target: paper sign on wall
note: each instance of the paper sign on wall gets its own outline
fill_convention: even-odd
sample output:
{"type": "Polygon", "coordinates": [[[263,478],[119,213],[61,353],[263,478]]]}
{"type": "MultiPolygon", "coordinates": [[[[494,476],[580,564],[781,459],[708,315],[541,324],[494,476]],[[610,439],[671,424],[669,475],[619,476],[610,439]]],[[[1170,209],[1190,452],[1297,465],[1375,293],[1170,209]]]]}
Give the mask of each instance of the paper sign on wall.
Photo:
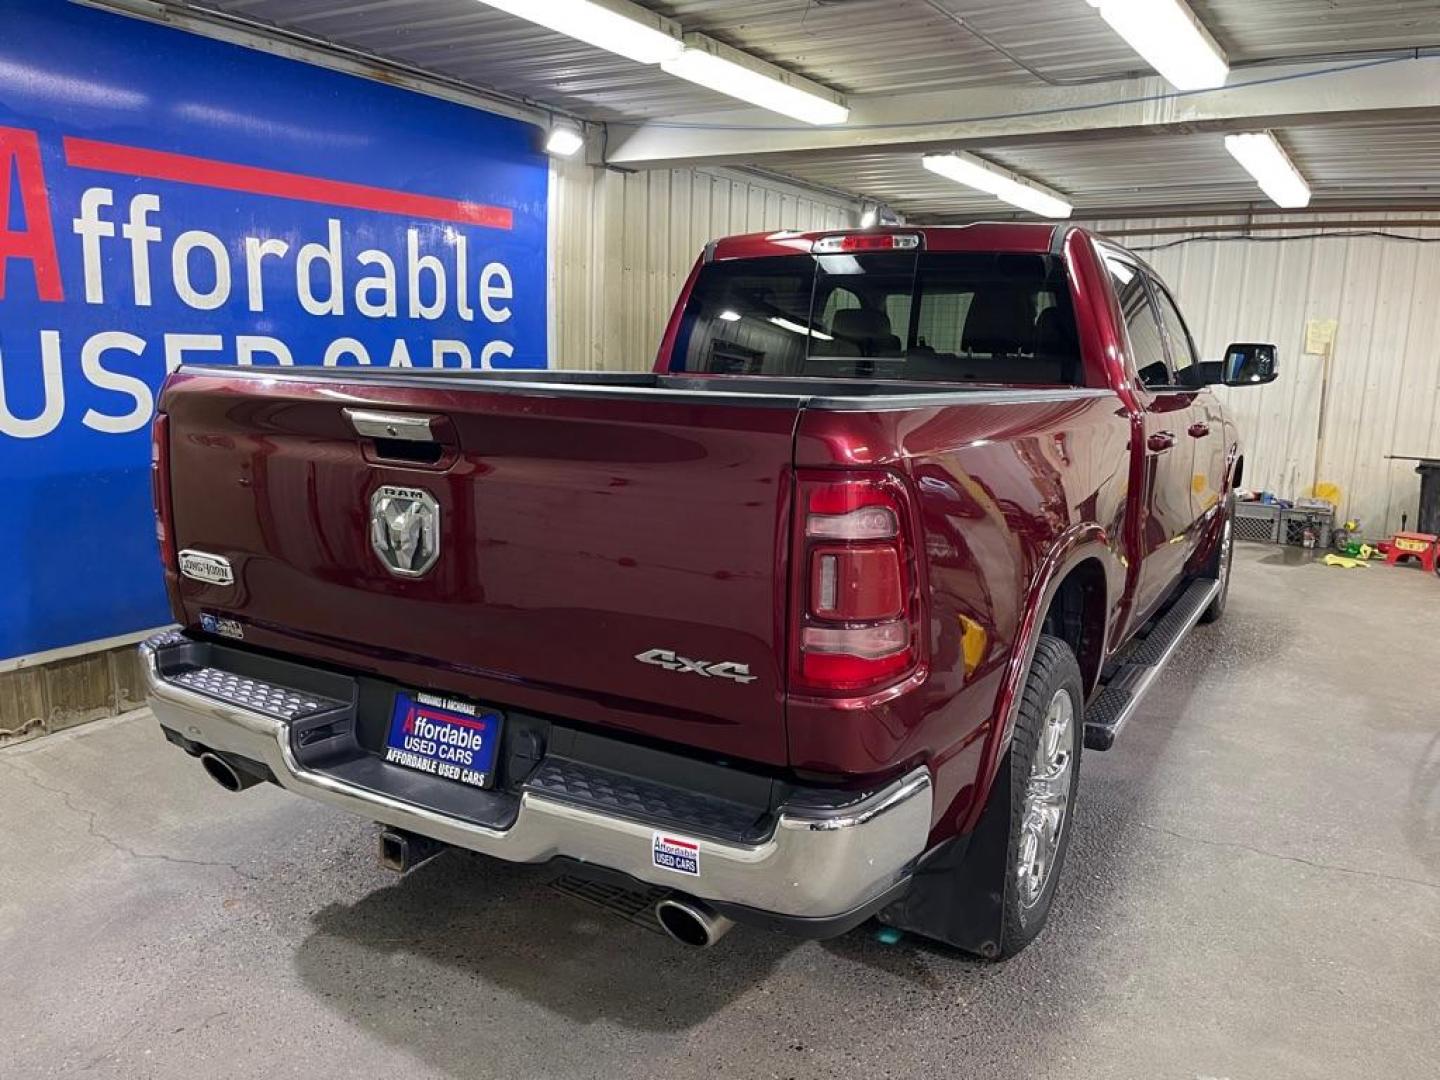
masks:
{"type": "Polygon", "coordinates": [[[1337,320],[1333,319],[1309,319],[1306,324],[1305,344],[1304,353],[1311,355],[1326,356],[1331,353],[1337,329],[1337,320]]]}

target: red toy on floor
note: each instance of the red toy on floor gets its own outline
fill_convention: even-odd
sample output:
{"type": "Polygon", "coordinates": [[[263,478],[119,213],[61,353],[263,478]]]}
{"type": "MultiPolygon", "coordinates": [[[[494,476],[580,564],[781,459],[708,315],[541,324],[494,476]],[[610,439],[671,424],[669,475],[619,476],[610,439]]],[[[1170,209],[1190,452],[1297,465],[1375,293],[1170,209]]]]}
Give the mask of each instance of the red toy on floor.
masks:
{"type": "Polygon", "coordinates": [[[1425,533],[1399,532],[1392,537],[1386,557],[1386,565],[1394,565],[1403,559],[1414,558],[1419,559],[1423,570],[1428,573],[1435,573],[1437,565],[1437,552],[1440,552],[1440,536],[1425,533]]]}

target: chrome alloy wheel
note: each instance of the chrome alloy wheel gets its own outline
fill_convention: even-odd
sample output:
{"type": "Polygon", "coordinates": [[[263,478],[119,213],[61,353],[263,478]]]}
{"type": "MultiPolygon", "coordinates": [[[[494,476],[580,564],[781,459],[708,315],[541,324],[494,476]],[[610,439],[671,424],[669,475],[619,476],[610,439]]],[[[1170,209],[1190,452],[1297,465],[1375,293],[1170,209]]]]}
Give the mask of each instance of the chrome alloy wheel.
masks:
{"type": "Polygon", "coordinates": [[[1052,697],[1043,720],[1025,791],[1015,870],[1019,901],[1023,907],[1032,907],[1042,895],[1057,855],[1068,806],[1072,771],[1075,763],[1074,744],[1075,708],[1070,694],[1062,688],[1052,697]]]}

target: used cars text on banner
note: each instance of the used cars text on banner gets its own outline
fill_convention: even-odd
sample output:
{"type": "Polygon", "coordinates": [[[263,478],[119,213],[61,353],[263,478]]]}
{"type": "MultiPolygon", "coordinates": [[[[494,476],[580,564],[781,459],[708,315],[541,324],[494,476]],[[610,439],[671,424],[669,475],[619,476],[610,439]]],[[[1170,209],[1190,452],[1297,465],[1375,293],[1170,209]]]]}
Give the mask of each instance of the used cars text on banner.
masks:
{"type": "Polygon", "coordinates": [[[0,336],[0,476],[6,479],[6,557],[0,564],[0,660],[108,637],[167,623],[149,495],[149,427],[163,375],[183,363],[383,367],[540,368],[547,366],[547,163],[536,127],[450,102],[123,16],[49,0],[0,0],[0,336]]]}

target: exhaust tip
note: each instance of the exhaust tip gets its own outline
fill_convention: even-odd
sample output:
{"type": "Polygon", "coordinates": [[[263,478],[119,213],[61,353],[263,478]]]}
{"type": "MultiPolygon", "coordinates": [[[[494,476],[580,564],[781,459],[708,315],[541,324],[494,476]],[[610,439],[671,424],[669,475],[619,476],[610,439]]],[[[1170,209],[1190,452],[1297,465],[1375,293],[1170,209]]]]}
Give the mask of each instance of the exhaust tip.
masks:
{"type": "Polygon", "coordinates": [[[661,926],[674,940],[690,947],[707,948],[712,946],[732,928],[733,922],[702,902],[681,897],[667,897],[656,904],[655,915],[661,926]]]}
{"type": "Polygon", "coordinates": [[[246,785],[239,774],[228,762],[213,752],[206,752],[201,755],[199,760],[207,775],[224,789],[231,792],[240,792],[246,785]]]}

